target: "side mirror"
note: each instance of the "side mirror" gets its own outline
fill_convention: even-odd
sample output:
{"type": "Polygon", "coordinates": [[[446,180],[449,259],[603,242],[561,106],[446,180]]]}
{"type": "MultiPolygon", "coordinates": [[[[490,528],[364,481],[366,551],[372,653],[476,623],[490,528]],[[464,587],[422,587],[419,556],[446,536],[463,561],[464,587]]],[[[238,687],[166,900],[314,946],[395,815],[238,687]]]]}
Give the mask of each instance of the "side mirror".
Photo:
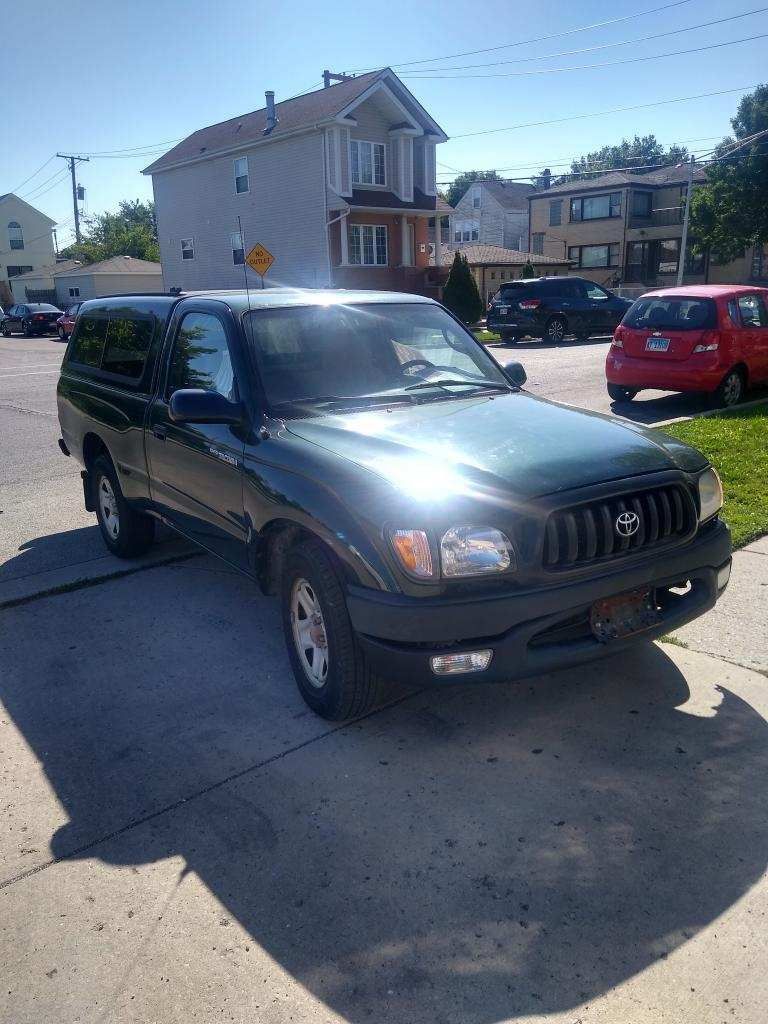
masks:
{"type": "Polygon", "coordinates": [[[518,362],[512,362],[503,367],[505,374],[512,384],[517,387],[523,387],[527,380],[527,374],[522,364],[518,362]]]}
{"type": "Polygon", "coordinates": [[[175,423],[209,423],[236,424],[242,422],[244,411],[241,403],[233,403],[217,392],[200,389],[181,389],[172,394],[169,405],[169,417],[175,423]]]}

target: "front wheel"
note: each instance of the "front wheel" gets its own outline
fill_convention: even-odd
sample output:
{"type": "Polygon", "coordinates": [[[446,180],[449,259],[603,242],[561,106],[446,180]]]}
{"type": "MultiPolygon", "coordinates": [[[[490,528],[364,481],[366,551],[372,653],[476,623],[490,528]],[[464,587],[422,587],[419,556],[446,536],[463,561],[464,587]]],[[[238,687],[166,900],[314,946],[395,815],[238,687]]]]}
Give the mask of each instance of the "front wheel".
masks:
{"type": "Polygon", "coordinates": [[[744,374],[740,369],[734,368],[727,373],[712,396],[712,403],[714,407],[731,407],[737,405],[742,399],[746,390],[746,383],[744,374]]]}
{"type": "Polygon", "coordinates": [[[547,324],[545,330],[545,339],[550,342],[555,343],[561,342],[564,338],[566,333],[567,325],[566,321],[564,317],[557,316],[550,319],[547,324]]]}
{"type": "Polygon", "coordinates": [[[504,331],[500,332],[502,341],[507,344],[517,344],[521,340],[522,336],[520,333],[516,332],[504,331]]]}
{"type": "Polygon", "coordinates": [[[62,326],[57,326],[57,332],[58,336],[61,341],[67,341],[67,336],[62,326]]]}
{"type": "Polygon", "coordinates": [[[349,619],[341,583],[329,555],[320,542],[311,540],[299,544],[288,555],[281,582],[281,599],[284,634],[292,670],[300,692],[308,706],[321,717],[335,721],[358,717],[369,711],[378,699],[382,685],[367,663],[349,619]]]}
{"type": "Polygon", "coordinates": [[[616,384],[607,383],[607,391],[610,398],[614,401],[632,401],[638,393],[636,389],[627,388],[616,384]]]}
{"type": "Polygon", "coordinates": [[[136,511],[125,501],[112,461],[102,454],[95,459],[90,469],[91,484],[95,500],[97,519],[105,544],[111,553],[121,558],[132,558],[144,553],[154,541],[154,522],[151,518],[136,511]]]}
{"type": "Polygon", "coordinates": [[[9,329],[3,328],[2,332],[3,336],[4,337],[8,338],[12,336],[12,331],[9,329]]]}

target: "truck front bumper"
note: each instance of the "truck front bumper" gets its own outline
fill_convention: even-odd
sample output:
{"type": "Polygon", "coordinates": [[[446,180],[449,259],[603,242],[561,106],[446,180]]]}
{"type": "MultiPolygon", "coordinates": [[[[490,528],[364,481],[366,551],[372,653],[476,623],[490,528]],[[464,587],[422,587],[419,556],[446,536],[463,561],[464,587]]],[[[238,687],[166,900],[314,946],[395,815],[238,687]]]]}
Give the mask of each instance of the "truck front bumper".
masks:
{"type": "Polygon", "coordinates": [[[682,549],[657,559],[597,577],[523,591],[478,597],[422,599],[349,586],[347,597],[349,616],[372,667],[384,677],[420,685],[453,682],[502,682],[564,668],[623,651],[642,641],[649,641],[683,625],[712,608],[727,584],[731,559],[730,533],[724,523],[716,522],[682,549]],[[590,628],[590,611],[594,602],[644,588],[655,592],[660,606],[658,623],[624,638],[604,642],[597,639],[590,628]],[[433,656],[491,650],[491,660],[486,670],[448,675],[435,675],[430,664],[433,656]],[[686,582],[686,592],[671,591],[686,582]]]}

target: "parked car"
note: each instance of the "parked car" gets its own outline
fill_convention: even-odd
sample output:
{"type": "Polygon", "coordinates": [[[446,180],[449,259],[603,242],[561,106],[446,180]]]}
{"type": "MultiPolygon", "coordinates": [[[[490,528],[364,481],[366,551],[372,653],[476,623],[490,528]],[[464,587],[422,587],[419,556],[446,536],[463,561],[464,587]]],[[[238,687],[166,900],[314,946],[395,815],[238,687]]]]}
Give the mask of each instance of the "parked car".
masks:
{"type": "Polygon", "coordinates": [[[63,341],[67,341],[71,335],[74,328],[76,317],[82,303],[76,303],[68,308],[56,321],[58,337],[63,341]]]}
{"type": "Polygon", "coordinates": [[[740,402],[749,386],[768,382],[768,289],[747,286],[709,285],[677,288],[648,292],[636,301],[616,330],[606,361],[607,391],[614,401],[630,401],[643,389],[709,392],[718,406],[730,406],[740,402]]]}
{"type": "Polygon", "coordinates": [[[595,283],[582,278],[569,276],[520,280],[503,283],[491,302],[486,319],[488,329],[499,333],[504,341],[514,344],[526,335],[559,343],[569,334],[582,341],[595,334],[611,334],[632,304],[631,300],[624,299],[595,283]]]}
{"type": "Polygon", "coordinates": [[[9,337],[15,332],[22,334],[27,337],[49,333],[53,330],[58,317],[62,316],[62,311],[53,305],[46,303],[27,303],[13,305],[4,316],[0,325],[0,329],[5,337],[9,337]]]}
{"type": "Polygon", "coordinates": [[[288,656],[301,694],[312,709],[330,720],[360,715],[375,702],[385,680],[443,684],[451,680],[506,681],[598,658],[668,632],[711,608],[729,580],[731,554],[730,533],[718,515],[723,498],[717,473],[700,453],[680,442],[618,420],[549,403],[524,392],[525,373],[518,363],[503,370],[457,319],[430,299],[388,292],[268,291],[122,297],[84,301],[64,358],[57,390],[62,452],[81,463],[86,509],[96,513],[104,543],[116,556],[133,557],[151,545],[158,519],[280,595],[288,656]]]}

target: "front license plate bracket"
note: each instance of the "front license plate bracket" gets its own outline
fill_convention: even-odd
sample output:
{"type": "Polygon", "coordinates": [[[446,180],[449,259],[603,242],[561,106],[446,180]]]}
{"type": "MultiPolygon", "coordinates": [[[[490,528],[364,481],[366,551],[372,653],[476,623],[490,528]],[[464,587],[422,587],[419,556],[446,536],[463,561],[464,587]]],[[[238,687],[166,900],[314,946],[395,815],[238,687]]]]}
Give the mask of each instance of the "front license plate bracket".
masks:
{"type": "Polygon", "coordinates": [[[651,589],[625,593],[597,601],[592,606],[590,612],[590,623],[593,634],[599,642],[606,643],[632,635],[653,627],[662,620],[651,589]]]}

